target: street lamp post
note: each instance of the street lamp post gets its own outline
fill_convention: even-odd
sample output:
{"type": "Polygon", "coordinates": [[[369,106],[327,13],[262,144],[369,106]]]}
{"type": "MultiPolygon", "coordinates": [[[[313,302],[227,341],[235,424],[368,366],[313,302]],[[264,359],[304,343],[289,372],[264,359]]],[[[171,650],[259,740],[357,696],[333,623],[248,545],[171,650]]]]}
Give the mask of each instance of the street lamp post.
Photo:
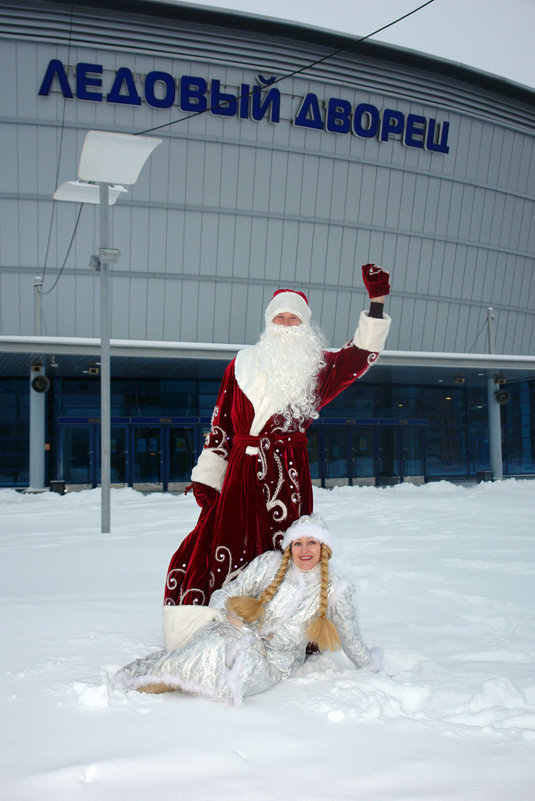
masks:
{"type": "MultiPolygon", "coordinates": [[[[45,430],[46,408],[46,392],[49,386],[43,361],[40,357],[32,357],[30,368],[29,389],[29,411],[30,415],[29,436],[29,484],[28,491],[44,491],[45,485],[45,430]]],[[[41,310],[42,290],[43,280],[41,276],[35,276],[34,281],[34,335],[38,337],[42,336],[41,310]]]]}
{"type": "Polygon", "coordinates": [[[101,131],[89,131],[85,139],[79,165],[79,180],[64,183],[55,192],[54,199],[99,204],[99,216],[100,242],[98,263],[100,272],[100,317],[101,351],[100,355],[101,405],[101,533],[109,533],[111,529],[110,509],[111,456],[110,449],[111,427],[110,379],[110,343],[111,321],[109,281],[109,265],[117,262],[120,252],[110,246],[109,205],[113,205],[121,194],[127,191],[121,184],[135,184],[145,162],[155,148],[163,140],[153,137],[147,137],[101,131]]]}
{"type": "Polygon", "coordinates": [[[110,487],[111,479],[111,382],[110,345],[111,317],[109,283],[109,265],[112,261],[113,255],[109,246],[109,216],[108,183],[99,183],[100,240],[99,256],[100,272],[100,325],[101,337],[100,370],[101,392],[101,456],[100,460],[101,472],[101,532],[108,533],[111,529],[110,487]]]}

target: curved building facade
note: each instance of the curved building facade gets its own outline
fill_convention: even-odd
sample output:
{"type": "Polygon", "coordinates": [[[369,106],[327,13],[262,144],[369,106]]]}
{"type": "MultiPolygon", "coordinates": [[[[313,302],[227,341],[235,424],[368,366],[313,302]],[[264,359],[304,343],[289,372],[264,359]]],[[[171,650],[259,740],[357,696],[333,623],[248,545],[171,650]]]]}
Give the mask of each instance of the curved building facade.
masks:
{"type": "MultiPolygon", "coordinates": [[[[3,403],[10,412],[0,438],[4,454],[0,483],[19,486],[27,482],[27,367],[37,344],[15,342],[16,337],[39,337],[42,366],[53,382],[46,399],[47,477],[90,485],[97,483],[98,369],[96,356],[83,351],[82,339],[99,337],[99,284],[89,259],[99,240],[98,209],[51,200],[57,185],[76,177],[83,140],[89,129],[153,135],[162,139],[136,182],[113,208],[111,239],[122,255],[111,270],[112,339],[141,342],[245,344],[256,341],[267,301],[280,285],[307,292],[314,317],[334,347],[346,342],[366,301],[359,265],[372,260],[393,270],[393,289],[388,308],[393,320],[386,356],[363,383],[345,393],[311,434],[318,479],[324,482],[473,476],[488,469],[486,363],[461,361],[460,355],[488,353],[488,307],[495,309],[494,352],[527,359],[514,365],[506,359],[491,366],[500,381],[507,381],[511,402],[502,408],[505,474],[535,474],[534,393],[530,359],[535,350],[535,92],[492,76],[412,52],[274,20],[169,3],[86,0],[75,4],[45,0],[0,1],[2,174],[0,197],[0,331],[6,380],[3,403]],[[71,339],[63,354],[43,336],[71,339]],[[399,352],[436,354],[427,363],[399,352]],[[42,292],[34,294],[35,275],[42,276],[42,292]],[[437,356],[453,354],[448,365],[437,356]]],[[[180,358],[169,358],[167,350],[113,358],[112,411],[117,437],[117,483],[174,485],[183,481],[200,444],[223,364],[220,351],[208,349],[205,359],[194,346],[180,358]]]]}

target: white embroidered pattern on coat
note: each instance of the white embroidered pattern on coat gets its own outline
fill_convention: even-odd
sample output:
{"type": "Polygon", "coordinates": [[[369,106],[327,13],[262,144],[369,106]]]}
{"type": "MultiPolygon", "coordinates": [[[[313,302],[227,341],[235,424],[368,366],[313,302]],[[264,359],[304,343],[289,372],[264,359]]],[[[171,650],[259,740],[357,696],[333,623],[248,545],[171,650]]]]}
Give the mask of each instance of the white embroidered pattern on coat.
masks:
{"type": "MultiPolygon", "coordinates": [[[[285,503],[280,499],[279,495],[283,486],[285,478],[282,459],[276,449],[272,454],[277,470],[277,483],[274,491],[272,492],[267,482],[263,483],[262,487],[265,499],[267,511],[271,513],[273,520],[277,523],[284,521],[288,516],[288,509],[285,503]]],[[[260,437],[259,443],[258,454],[260,466],[257,472],[257,478],[262,482],[266,477],[268,472],[267,463],[267,453],[272,446],[272,443],[269,437],[260,437]]],[[[298,482],[299,474],[296,468],[292,467],[288,469],[288,479],[292,482],[295,489],[290,496],[291,501],[297,508],[297,516],[301,515],[301,497],[299,481],[298,482]]]]}
{"type": "Polygon", "coordinates": [[[225,459],[228,460],[229,455],[228,440],[228,436],[225,430],[220,425],[215,425],[215,421],[219,414],[219,407],[215,405],[211,420],[211,428],[205,438],[205,442],[204,449],[212,451],[218,454],[225,459]]]}
{"type": "MultiPolygon", "coordinates": [[[[230,550],[227,546],[220,545],[216,549],[214,555],[214,561],[222,565],[227,561],[228,563],[226,569],[226,575],[223,582],[219,581],[219,586],[228,582],[232,573],[231,566],[232,568],[232,554],[230,550]]],[[[216,582],[216,577],[214,572],[210,570],[209,577],[209,587],[212,591],[216,582]]],[[[237,570],[236,575],[241,571],[237,570]]],[[[218,568],[218,572],[222,569],[218,568]]]]}
{"type": "MultiPolygon", "coordinates": [[[[177,603],[171,598],[166,599],[165,604],[170,606],[187,604],[198,605],[204,605],[206,597],[205,592],[199,588],[191,588],[183,592],[181,588],[178,601],[177,603]],[[195,597],[194,593],[198,594],[198,597],[195,597]]],[[[176,590],[179,584],[179,576],[181,575],[183,580],[186,573],[186,568],[175,568],[167,573],[166,586],[168,590],[176,590]]]]}
{"type": "MultiPolygon", "coordinates": [[[[277,466],[277,484],[273,495],[271,492],[267,482],[262,484],[266,505],[266,509],[270,512],[275,509],[273,513],[273,519],[278,522],[282,521],[287,517],[288,511],[286,505],[277,497],[283,484],[284,479],[281,459],[276,452],[272,455],[277,466]]],[[[259,450],[260,467],[257,472],[257,476],[260,481],[266,478],[267,472],[267,460],[266,456],[267,452],[271,447],[271,442],[269,437],[260,437],[259,450]]]]}
{"type": "Polygon", "coordinates": [[[291,499],[293,503],[297,506],[297,514],[299,518],[301,515],[301,497],[299,481],[298,482],[299,474],[297,469],[293,467],[289,469],[289,477],[293,482],[295,486],[295,491],[291,495],[291,499]]]}

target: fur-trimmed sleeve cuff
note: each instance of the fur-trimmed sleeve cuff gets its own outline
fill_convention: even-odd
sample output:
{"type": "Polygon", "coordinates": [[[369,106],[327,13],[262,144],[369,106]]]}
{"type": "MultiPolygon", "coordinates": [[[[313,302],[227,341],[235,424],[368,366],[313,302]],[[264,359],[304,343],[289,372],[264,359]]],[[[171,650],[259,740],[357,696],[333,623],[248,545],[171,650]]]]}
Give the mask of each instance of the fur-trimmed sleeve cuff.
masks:
{"type": "Polygon", "coordinates": [[[163,610],[163,632],[166,651],[171,651],[183,646],[198,629],[206,626],[215,620],[223,620],[224,616],[220,611],[203,606],[193,605],[164,605],[163,610]]]}
{"type": "Polygon", "coordinates": [[[360,313],[359,323],[353,340],[353,344],[360,349],[372,352],[379,352],[383,350],[391,323],[391,319],[385,312],[382,319],[369,317],[367,310],[360,313]]]}
{"type": "Polygon", "coordinates": [[[228,464],[226,460],[214,451],[209,449],[204,449],[200,455],[197,464],[193,469],[191,478],[193,482],[199,482],[207,485],[219,491],[221,491],[228,464]]]}

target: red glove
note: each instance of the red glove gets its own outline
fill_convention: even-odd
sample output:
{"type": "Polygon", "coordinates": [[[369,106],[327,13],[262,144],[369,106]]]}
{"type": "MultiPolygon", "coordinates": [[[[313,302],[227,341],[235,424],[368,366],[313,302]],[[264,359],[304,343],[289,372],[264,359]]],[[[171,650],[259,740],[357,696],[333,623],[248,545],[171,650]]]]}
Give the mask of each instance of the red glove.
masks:
{"type": "Polygon", "coordinates": [[[200,482],[193,482],[193,493],[196,501],[203,510],[207,507],[211,507],[216,501],[219,495],[219,492],[213,488],[200,482]]]}
{"type": "Polygon", "coordinates": [[[389,294],[390,290],[390,281],[389,283],[390,274],[377,265],[371,263],[362,266],[362,271],[363,281],[371,299],[389,294]]]}

